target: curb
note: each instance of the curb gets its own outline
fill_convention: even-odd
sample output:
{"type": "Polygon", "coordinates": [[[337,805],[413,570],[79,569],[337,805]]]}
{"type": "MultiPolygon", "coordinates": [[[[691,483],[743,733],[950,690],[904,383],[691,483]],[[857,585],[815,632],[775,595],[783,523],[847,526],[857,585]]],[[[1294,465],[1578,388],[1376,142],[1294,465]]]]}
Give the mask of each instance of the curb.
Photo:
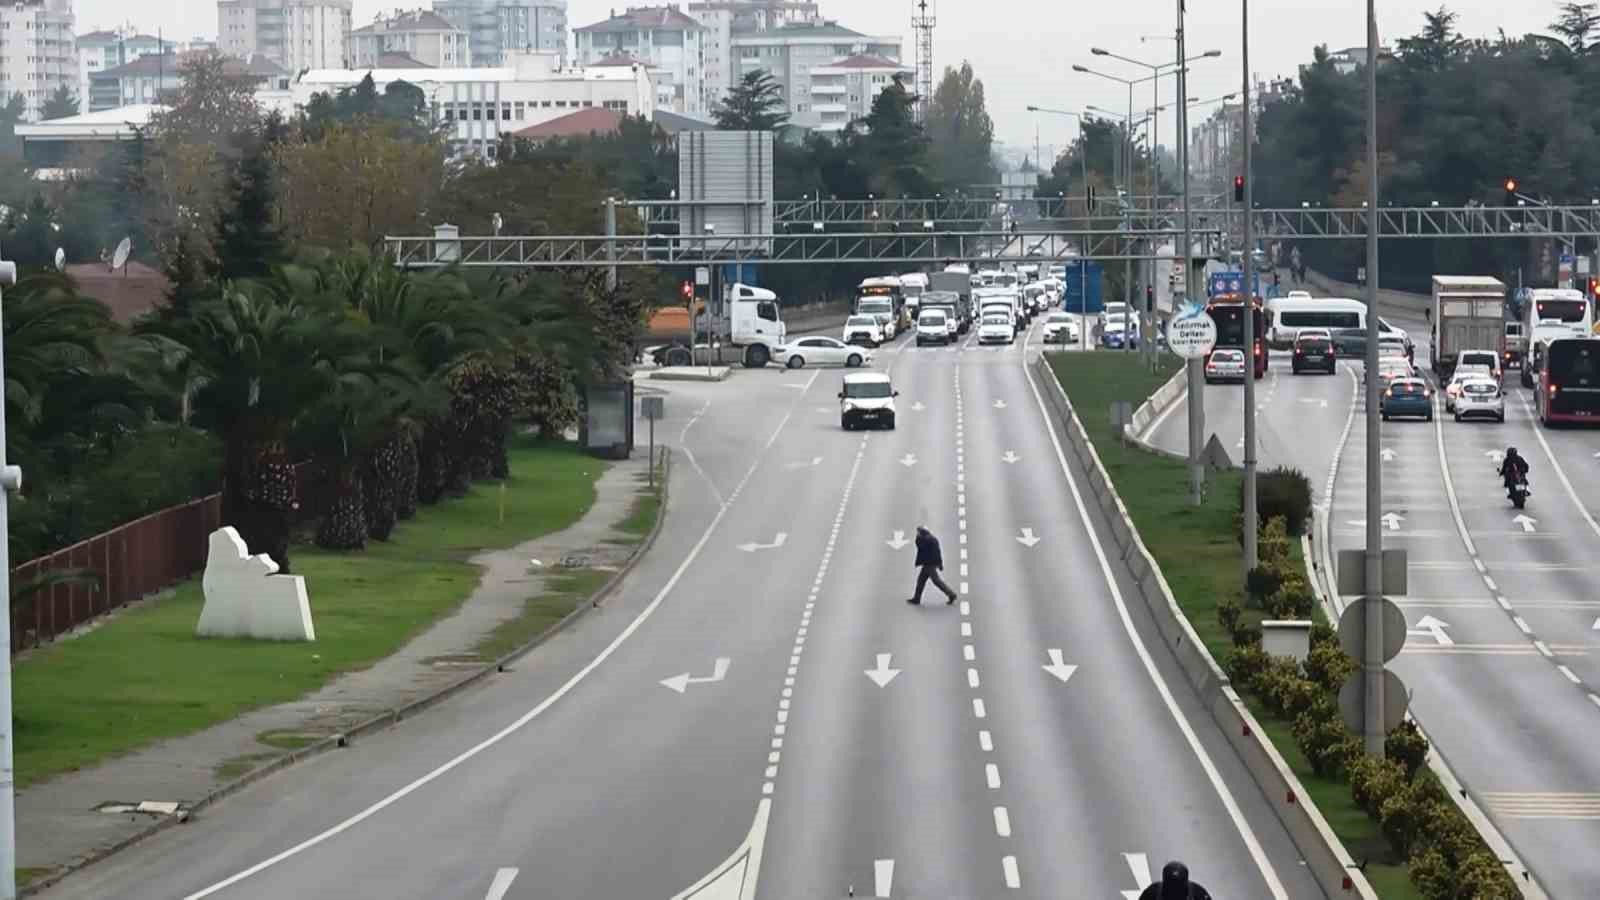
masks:
{"type": "Polygon", "coordinates": [[[1145,546],[1083,426],[1044,355],[1035,362],[1040,378],[1052,386],[1046,393],[1061,423],[1049,423],[1063,432],[1086,473],[1095,501],[1110,523],[1113,537],[1163,638],[1191,684],[1304,858],[1304,864],[1328,897],[1354,896],[1369,900],[1379,897],[1317,808],[1309,803],[1306,791],[1230,685],[1229,680],[1199,640],[1191,624],[1178,606],[1159,566],[1145,546]]]}
{"type": "Polygon", "coordinates": [[[1124,426],[1124,440],[1132,443],[1146,451],[1166,458],[1187,462],[1188,456],[1157,447],[1147,440],[1147,431],[1155,420],[1170,407],[1183,400],[1187,395],[1187,366],[1181,368],[1134,411],[1131,423],[1124,426]]]}
{"type": "Polygon", "coordinates": [[[386,730],[506,669],[510,664],[563,631],[590,609],[597,608],[610,596],[654,544],[667,518],[671,464],[670,448],[663,446],[661,450],[663,471],[660,481],[662,496],[654,526],[619,569],[590,598],[530,641],[463,677],[401,707],[377,714],[342,733],[332,735],[300,749],[291,751],[242,775],[204,795],[192,805],[112,844],[65,865],[50,874],[18,888],[17,897],[32,896],[57,884],[67,877],[148,839],[176,825],[189,823],[195,815],[249,786],[289,767],[337,749],[347,748],[356,739],[386,730]]]}

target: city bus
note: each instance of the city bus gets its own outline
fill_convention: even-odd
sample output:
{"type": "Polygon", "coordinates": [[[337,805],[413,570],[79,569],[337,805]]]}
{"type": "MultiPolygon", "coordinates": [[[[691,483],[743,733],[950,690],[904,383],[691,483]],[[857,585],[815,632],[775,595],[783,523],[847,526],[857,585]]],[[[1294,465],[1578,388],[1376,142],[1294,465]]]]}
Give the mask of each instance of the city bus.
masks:
{"type": "Polygon", "coordinates": [[[864,301],[881,300],[888,300],[892,317],[898,330],[905,328],[909,323],[909,317],[906,311],[904,301],[904,290],[899,278],[895,276],[868,277],[859,284],[854,313],[864,313],[860,306],[864,301]]]}
{"type": "Polygon", "coordinates": [[[1581,423],[1600,424],[1600,340],[1589,338],[1570,338],[1551,341],[1543,347],[1535,362],[1539,372],[1535,404],[1539,421],[1546,427],[1564,423],[1581,423]]]}
{"type": "Polygon", "coordinates": [[[1218,333],[1216,348],[1244,349],[1253,362],[1254,378],[1264,377],[1268,363],[1266,321],[1261,297],[1255,296],[1251,305],[1254,342],[1254,349],[1245,347],[1244,336],[1244,297],[1235,293],[1221,293],[1212,296],[1207,304],[1206,310],[1216,324],[1218,333]]]}

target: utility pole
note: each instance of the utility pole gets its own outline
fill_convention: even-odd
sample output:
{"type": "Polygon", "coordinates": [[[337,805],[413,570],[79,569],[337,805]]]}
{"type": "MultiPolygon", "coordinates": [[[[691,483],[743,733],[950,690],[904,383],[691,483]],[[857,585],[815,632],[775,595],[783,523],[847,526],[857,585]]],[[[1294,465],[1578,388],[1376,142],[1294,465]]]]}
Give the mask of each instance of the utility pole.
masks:
{"type": "Polygon", "coordinates": [[[1368,754],[1382,756],[1385,751],[1384,711],[1385,707],[1382,548],[1381,422],[1379,409],[1378,346],[1379,339],[1378,310],[1379,277],[1378,234],[1379,198],[1376,70],[1378,62],[1378,36],[1374,0],[1367,0],[1368,36],[1366,76],[1368,207],[1367,211],[1366,280],[1367,319],[1365,363],[1366,369],[1366,542],[1364,562],[1364,593],[1366,642],[1361,663],[1365,681],[1363,743],[1368,754]]]}
{"type": "Polygon", "coordinates": [[[1253,260],[1253,180],[1251,176],[1251,108],[1249,50],[1249,0],[1242,0],[1242,121],[1244,190],[1243,211],[1243,249],[1241,264],[1245,269],[1246,303],[1243,318],[1246,363],[1249,368],[1244,379],[1244,411],[1243,536],[1244,566],[1246,573],[1258,565],[1258,535],[1256,479],[1257,462],[1255,389],[1255,330],[1254,325],[1256,269],[1253,260]]]}
{"type": "MultiPolygon", "coordinates": [[[[1177,0],[1177,93],[1181,180],[1182,184],[1182,246],[1178,255],[1183,266],[1186,302],[1193,303],[1196,295],[1191,260],[1193,246],[1188,149],[1186,60],[1185,49],[1185,0],[1177,0]]],[[[1190,496],[1192,504],[1198,506],[1203,501],[1204,481],[1204,467],[1201,459],[1204,440],[1204,381],[1202,363],[1199,359],[1187,360],[1187,410],[1189,438],[1190,496]]]]}
{"type": "MultiPolygon", "coordinates": [[[[12,703],[11,617],[9,613],[0,617],[0,645],[7,657],[0,669],[0,900],[13,900],[16,896],[16,838],[14,796],[14,735],[12,703]]],[[[5,463],[6,434],[3,369],[4,363],[3,329],[0,329],[0,596],[11,597],[9,549],[9,493],[21,490],[22,474],[20,468],[5,463]]],[[[14,262],[0,260],[0,285],[8,287],[15,284],[17,271],[14,262]]]]}

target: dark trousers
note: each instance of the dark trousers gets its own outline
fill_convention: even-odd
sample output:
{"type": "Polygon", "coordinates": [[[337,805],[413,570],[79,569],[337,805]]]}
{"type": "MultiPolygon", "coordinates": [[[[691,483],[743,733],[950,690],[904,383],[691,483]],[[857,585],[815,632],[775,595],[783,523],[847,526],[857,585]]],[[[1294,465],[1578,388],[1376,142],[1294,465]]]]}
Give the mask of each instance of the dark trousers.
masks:
{"type": "Polygon", "coordinates": [[[914,599],[920,601],[926,585],[929,580],[938,588],[951,598],[955,598],[955,592],[940,578],[938,566],[926,565],[920,568],[917,578],[914,599]]]}

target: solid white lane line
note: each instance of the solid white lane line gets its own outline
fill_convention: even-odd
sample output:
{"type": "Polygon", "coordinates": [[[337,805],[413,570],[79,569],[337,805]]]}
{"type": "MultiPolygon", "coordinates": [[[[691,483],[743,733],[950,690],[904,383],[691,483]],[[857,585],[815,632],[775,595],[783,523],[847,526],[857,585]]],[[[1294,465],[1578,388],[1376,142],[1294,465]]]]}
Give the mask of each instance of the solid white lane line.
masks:
{"type": "Polygon", "coordinates": [[[1559,462],[1537,423],[1536,416],[1524,393],[1521,397],[1522,405],[1527,412],[1529,426],[1549,460],[1558,478],[1569,498],[1596,536],[1600,536],[1600,522],[1592,515],[1575,490],[1564,469],[1559,462]]]}
{"type": "Polygon", "coordinates": [[[986,781],[990,789],[999,789],[1001,786],[1001,780],[999,770],[997,765],[989,762],[985,767],[986,781]]]}
{"type": "Polygon", "coordinates": [[[1023,369],[1060,468],[1068,484],[1079,517],[1088,536],[1102,575],[1114,602],[1125,631],[1155,688],[1215,790],[1275,900],[1290,900],[1287,892],[1249,823],[1244,816],[1229,788],[1174,698],[1133,623],[1124,598],[1077,481],[1071,469],[1032,370],[1023,362],[1023,369]]]}
{"type": "Polygon", "coordinates": [[[499,868],[496,873],[486,895],[485,900],[503,900],[519,872],[518,868],[499,868]]]}
{"type": "Polygon", "coordinates": [[[994,823],[997,835],[1001,837],[1007,837],[1011,836],[1011,829],[1009,817],[1007,810],[1004,806],[996,806],[993,810],[994,823]]]}
{"type": "Polygon", "coordinates": [[[979,738],[980,748],[985,752],[992,752],[994,748],[991,733],[986,730],[979,730],[979,738]]]}
{"type": "Polygon", "coordinates": [[[1021,887],[1020,876],[1015,856],[1007,855],[1002,858],[1003,872],[1006,885],[1008,889],[1018,889],[1021,887]]]}
{"type": "MultiPolygon", "coordinates": [[[[533,721],[568,694],[618,650],[657,610],[707,545],[731,507],[731,500],[721,507],[670,577],[653,598],[624,629],[594,657],[545,699],[498,731],[357,813],[295,845],[218,882],[186,896],[183,900],[202,900],[329,840],[369,819],[501,742],[533,721]]],[[[794,405],[782,419],[735,489],[735,496],[752,477],[771,447],[794,415],[794,405]]],[[[798,657],[791,657],[791,664],[798,663],[798,657]]]]}

